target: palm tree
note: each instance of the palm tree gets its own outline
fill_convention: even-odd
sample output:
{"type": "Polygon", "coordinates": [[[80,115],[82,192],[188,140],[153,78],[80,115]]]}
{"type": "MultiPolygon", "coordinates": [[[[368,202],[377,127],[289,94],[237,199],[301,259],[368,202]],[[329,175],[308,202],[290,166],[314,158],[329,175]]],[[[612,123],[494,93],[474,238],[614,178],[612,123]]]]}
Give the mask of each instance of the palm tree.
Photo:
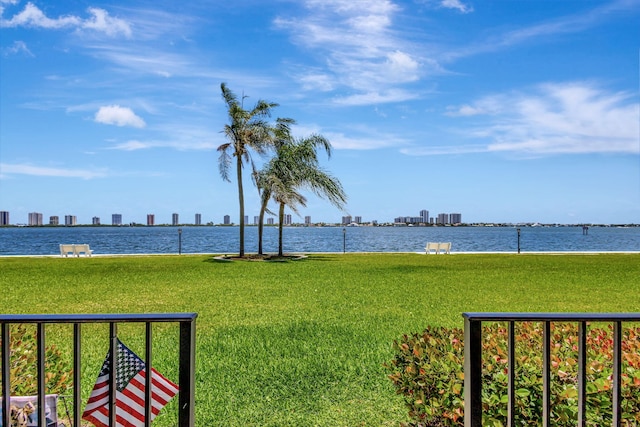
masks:
{"type": "Polygon", "coordinates": [[[245,162],[250,162],[254,171],[255,169],[250,150],[260,154],[265,154],[272,143],[272,128],[265,119],[270,117],[272,109],[279,104],[259,100],[250,111],[243,108],[244,94],[240,102],[235,94],[227,87],[225,83],[221,83],[222,96],[227,106],[229,121],[224,127],[223,131],[228,141],[218,147],[219,156],[219,168],[222,178],[226,181],[230,181],[229,172],[232,162],[231,158],[235,156],[239,203],[239,219],[240,241],[239,256],[244,257],[244,201],[242,171],[245,162]]]}
{"type": "MultiPolygon", "coordinates": [[[[272,213],[268,208],[268,204],[271,194],[269,180],[276,180],[276,176],[271,176],[267,177],[268,173],[262,174],[254,170],[253,177],[261,199],[261,206],[259,214],[258,229],[258,255],[263,255],[263,242],[264,216],[265,212],[272,213]]],[[[291,139],[291,125],[296,123],[293,119],[287,118],[278,118],[276,122],[276,126],[272,129],[274,138],[273,142],[277,152],[284,145],[290,143],[291,139]]]]}
{"type": "Polygon", "coordinates": [[[258,174],[257,185],[262,188],[261,209],[261,217],[266,210],[269,199],[275,200],[279,207],[279,240],[278,255],[283,256],[283,237],[284,211],[286,205],[298,214],[298,206],[306,206],[306,199],[299,191],[303,189],[309,190],[318,196],[326,199],[336,207],[343,209],[347,198],[340,182],[320,167],[317,154],[318,148],[324,148],[329,158],[331,154],[331,145],[327,139],[319,135],[312,135],[311,137],[295,140],[291,138],[286,138],[276,145],[276,151],[275,155],[258,174]]]}

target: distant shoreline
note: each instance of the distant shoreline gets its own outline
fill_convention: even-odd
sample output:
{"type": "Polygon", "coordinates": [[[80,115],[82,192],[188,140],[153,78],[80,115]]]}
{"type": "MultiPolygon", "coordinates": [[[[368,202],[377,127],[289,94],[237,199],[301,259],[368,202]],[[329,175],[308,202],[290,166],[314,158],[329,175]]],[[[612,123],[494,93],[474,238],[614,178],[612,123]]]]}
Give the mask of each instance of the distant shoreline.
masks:
{"type": "MultiPolygon", "coordinates": [[[[581,223],[572,224],[550,223],[480,223],[446,224],[427,224],[385,223],[373,224],[369,223],[355,224],[323,223],[306,224],[300,223],[294,223],[283,227],[418,227],[422,228],[427,227],[439,228],[456,227],[555,227],[605,227],[628,228],[640,227],[640,223],[620,224],[603,224],[581,223]]],[[[139,227],[148,228],[159,227],[238,227],[240,224],[215,224],[211,223],[198,225],[185,223],[176,225],[168,224],[160,224],[148,225],[140,223],[132,223],[128,224],[117,225],[105,224],[78,224],[70,226],[62,224],[58,225],[45,224],[41,225],[16,224],[2,225],[0,228],[84,228],[90,227],[99,228],[116,228],[139,227]]],[[[264,224],[264,227],[278,227],[278,224],[264,224]]],[[[257,224],[245,224],[246,227],[257,227],[257,224]]]]}

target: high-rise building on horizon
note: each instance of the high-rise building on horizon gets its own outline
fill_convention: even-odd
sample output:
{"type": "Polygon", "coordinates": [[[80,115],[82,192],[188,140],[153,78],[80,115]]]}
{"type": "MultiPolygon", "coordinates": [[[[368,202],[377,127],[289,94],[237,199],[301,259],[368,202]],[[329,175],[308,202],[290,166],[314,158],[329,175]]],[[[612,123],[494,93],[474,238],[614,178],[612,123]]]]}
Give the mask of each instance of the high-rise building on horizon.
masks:
{"type": "Polygon", "coordinates": [[[77,223],[77,217],[74,215],[65,215],[65,226],[75,226],[77,223]]]}
{"type": "Polygon", "coordinates": [[[461,213],[441,213],[434,217],[429,217],[429,211],[425,209],[420,211],[420,217],[398,217],[394,218],[394,224],[415,224],[436,225],[458,224],[462,224],[461,213]]]}
{"type": "Polygon", "coordinates": [[[271,217],[267,219],[267,225],[274,225],[274,219],[275,218],[271,217]]]}
{"type": "Polygon", "coordinates": [[[451,213],[449,216],[449,223],[452,224],[461,224],[462,222],[460,213],[451,213]]]}
{"type": "Polygon", "coordinates": [[[284,217],[284,225],[292,225],[292,215],[290,214],[285,214],[284,217]]]}
{"type": "Polygon", "coordinates": [[[399,224],[418,224],[423,221],[421,217],[398,217],[394,219],[394,223],[399,224]]]}
{"type": "Polygon", "coordinates": [[[255,215],[257,216],[254,216],[254,220],[253,223],[254,225],[258,225],[259,223],[259,215],[255,215]]]}
{"type": "Polygon", "coordinates": [[[179,214],[177,213],[173,213],[172,216],[172,225],[175,226],[179,225],[179,214]]]}
{"type": "Polygon", "coordinates": [[[354,221],[357,224],[361,224],[362,222],[362,217],[360,216],[355,216],[354,221]]]}
{"type": "Polygon", "coordinates": [[[230,216],[228,215],[224,215],[223,222],[224,225],[230,225],[231,223],[230,216]]]}
{"type": "Polygon", "coordinates": [[[8,211],[0,211],[0,226],[5,226],[10,225],[10,215],[8,211]]]}
{"type": "Polygon", "coordinates": [[[305,225],[311,225],[311,216],[305,216],[304,221],[305,225]]]}
{"type": "Polygon", "coordinates": [[[57,216],[50,216],[49,221],[49,225],[55,226],[59,225],[59,217],[57,216]]]}
{"type": "Polygon", "coordinates": [[[155,224],[155,215],[153,214],[147,214],[147,226],[154,226],[155,224]]]}
{"type": "Polygon", "coordinates": [[[31,226],[42,226],[43,224],[43,213],[33,212],[28,214],[28,225],[31,226]]]}
{"type": "Polygon", "coordinates": [[[122,225],[122,214],[112,214],[112,225],[117,226],[122,225]]]}
{"type": "Polygon", "coordinates": [[[352,218],[349,214],[348,216],[343,216],[342,219],[342,225],[348,225],[352,222],[352,218]]]}
{"type": "Polygon", "coordinates": [[[202,225],[202,218],[200,213],[196,213],[195,216],[195,225],[202,225]]]}
{"type": "Polygon", "coordinates": [[[100,217],[95,216],[93,217],[92,218],[92,225],[101,225],[100,217]]]}

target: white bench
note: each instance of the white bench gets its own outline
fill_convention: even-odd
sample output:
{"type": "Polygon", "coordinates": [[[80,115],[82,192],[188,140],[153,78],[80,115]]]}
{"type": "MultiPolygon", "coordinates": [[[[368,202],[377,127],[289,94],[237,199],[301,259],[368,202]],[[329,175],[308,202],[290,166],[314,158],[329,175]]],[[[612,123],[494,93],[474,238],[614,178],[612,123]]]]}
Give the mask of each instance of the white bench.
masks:
{"type": "Polygon", "coordinates": [[[70,255],[79,257],[82,253],[83,255],[91,257],[92,252],[93,252],[90,248],[88,244],[60,244],[60,252],[61,256],[66,257],[70,255]]]}
{"type": "Polygon", "coordinates": [[[60,244],[60,252],[61,256],[66,257],[70,255],[75,255],[74,246],[73,244],[60,244]]]}
{"type": "Polygon", "coordinates": [[[446,254],[450,254],[451,248],[451,242],[428,242],[426,245],[425,250],[427,254],[430,254],[432,250],[433,251],[437,254],[441,252],[445,253],[446,254]]]}
{"type": "Polygon", "coordinates": [[[75,244],[74,247],[74,251],[75,255],[79,257],[82,253],[83,255],[91,257],[92,251],[89,246],[88,244],[75,244]]]}

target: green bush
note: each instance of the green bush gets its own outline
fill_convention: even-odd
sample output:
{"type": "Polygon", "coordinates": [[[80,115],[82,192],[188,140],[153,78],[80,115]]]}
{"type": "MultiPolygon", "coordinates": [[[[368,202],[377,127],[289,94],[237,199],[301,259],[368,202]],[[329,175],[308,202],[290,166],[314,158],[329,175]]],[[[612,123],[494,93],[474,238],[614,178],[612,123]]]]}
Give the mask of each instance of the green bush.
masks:
{"type": "MultiPolygon", "coordinates": [[[[394,342],[395,358],[385,366],[390,372],[389,377],[399,394],[403,394],[411,422],[402,425],[417,427],[444,427],[464,425],[463,329],[429,328],[421,334],[406,335],[394,342]]],[[[542,415],[542,323],[523,322],[516,325],[515,416],[514,424],[519,426],[538,425],[542,415]]],[[[551,416],[553,425],[575,427],[577,419],[577,361],[578,357],[577,324],[557,324],[551,324],[551,416]]],[[[500,324],[483,325],[483,371],[482,376],[483,426],[507,426],[508,347],[507,328],[500,324]]],[[[610,424],[612,419],[612,393],[613,349],[612,326],[605,328],[589,326],[587,333],[587,399],[587,425],[592,426],[610,424]]],[[[622,389],[622,417],[624,426],[638,425],[640,421],[640,328],[625,328],[623,332],[622,389]]]]}
{"type": "MultiPolygon", "coordinates": [[[[24,323],[10,326],[10,369],[11,383],[10,390],[12,396],[27,396],[37,394],[37,345],[34,327],[27,327],[24,323]]],[[[72,387],[72,370],[69,363],[63,356],[62,352],[54,345],[47,345],[45,349],[45,388],[47,394],[63,394],[72,387]]]]}

